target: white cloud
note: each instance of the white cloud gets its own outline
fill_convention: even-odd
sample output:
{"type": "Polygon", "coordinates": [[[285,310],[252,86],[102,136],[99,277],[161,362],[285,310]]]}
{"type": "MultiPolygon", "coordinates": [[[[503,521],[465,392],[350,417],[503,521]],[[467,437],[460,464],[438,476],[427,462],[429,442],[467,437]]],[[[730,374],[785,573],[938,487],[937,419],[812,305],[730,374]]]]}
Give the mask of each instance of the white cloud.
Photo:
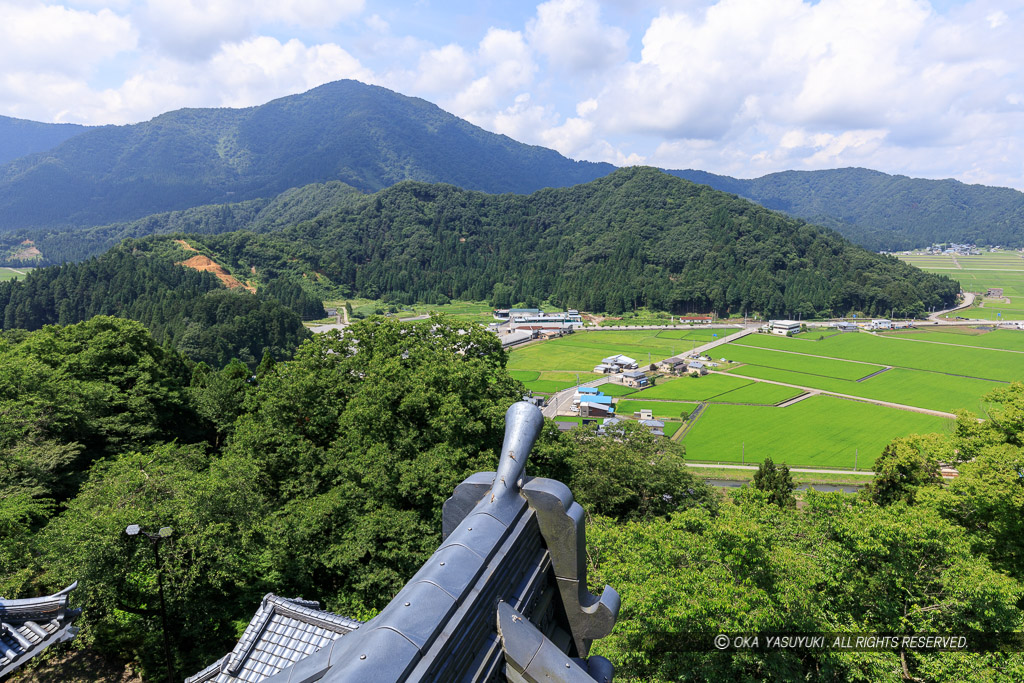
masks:
{"type": "Polygon", "coordinates": [[[538,6],[536,17],[527,23],[527,34],[531,45],[547,57],[551,66],[558,70],[579,71],[602,69],[626,59],[628,34],[620,28],[601,24],[599,4],[593,0],[551,0],[538,6]]]}
{"type": "Polygon", "coordinates": [[[478,54],[480,59],[500,87],[506,89],[523,88],[531,82],[537,69],[531,52],[520,32],[491,28],[480,43],[478,54]]]}
{"type": "Polygon", "coordinates": [[[146,4],[135,13],[136,20],[144,29],[149,39],[167,53],[177,58],[189,60],[201,60],[210,57],[223,45],[240,41],[253,36],[263,25],[282,24],[307,29],[328,28],[361,12],[364,0],[146,0],[146,4]]]}
{"type": "Polygon", "coordinates": [[[259,104],[273,98],[304,91],[330,81],[349,78],[371,83],[376,82],[374,75],[345,50],[333,43],[307,46],[295,39],[282,43],[274,38],[264,36],[226,46],[210,62],[204,70],[209,76],[208,92],[221,92],[220,104],[228,106],[249,106],[259,104]]]}
{"type": "Polygon", "coordinates": [[[0,2],[0,59],[5,73],[20,72],[86,76],[97,64],[122,52],[135,48],[138,36],[128,20],[106,9],[95,12],[70,9],[61,6],[38,3],[20,3],[0,2]]]}
{"type": "Polygon", "coordinates": [[[474,75],[472,57],[458,44],[450,44],[441,48],[429,50],[420,55],[414,88],[419,92],[438,93],[453,92],[465,86],[474,75]]]}

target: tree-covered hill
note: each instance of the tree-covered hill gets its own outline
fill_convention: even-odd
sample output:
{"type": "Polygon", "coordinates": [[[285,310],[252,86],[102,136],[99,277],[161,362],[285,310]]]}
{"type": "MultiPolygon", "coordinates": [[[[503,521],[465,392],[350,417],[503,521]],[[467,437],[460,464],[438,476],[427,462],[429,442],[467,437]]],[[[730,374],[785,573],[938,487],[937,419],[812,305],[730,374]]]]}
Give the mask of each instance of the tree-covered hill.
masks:
{"type": "Polygon", "coordinates": [[[86,131],[54,148],[0,165],[0,230],[101,225],[196,206],[274,196],[294,187],[337,179],[363,191],[375,191],[407,179],[449,183],[486,192],[529,192],[548,186],[564,186],[591,180],[613,170],[612,165],[572,161],[549,149],[526,145],[478,128],[425,101],[353,81],[340,81],[247,109],[184,109],[164,114],[147,122],[124,126],[106,126],[86,131]]]}
{"type": "Polygon", "coordinates": [[[88,130],[88,127],[75,124],[52,124],[0,116],[0,165],[24,156],[48,150],[77,135],[88,130]]]}
{"type": "Polygon", "coordinates": [[[1024,193],[1012,189],[965,184],[955,180],[930,180],[890,175],[861,167],[818,171],[787,171],[747,180],[692,170],[673,170],[668,173],[748,198],[766,207],[833,228],[855,243],[873,250],[899,250],[927,246],[934,243],[955,242],[1024,247],[1024,193]]]}
{"type": "Polygon", "coordinates": [[[104,253],[125,239],[175,233],[205,235],[244,229],[265,232],[314,218],[323,212],[362,195],[355,189],[337,180],[290,189],[270,199],[254,199],[229,204],[209,205],[151,215],[137,220],[81,229],[27,231],[0,235],[0,265],[54,265],[84,260],[104,253]],[[24,259],[15,258],[24,250],[24,239],[29,239],[42,254],[24,259]]]}
{"type": "Polygon", "coordinates": [[[876,314],[910,315],[952,303],[960,287],[953,281],[856,247],[834,232],[768,210],[741,199],[647,168],[625,168],[593,182],[568,188],[542,190],[530,195],[489,195],[445,185],[405,182],[370,196],[347,196],[311,220],[262,234],[240,231],[208,236],[203,241],[239,270],[275,273],[317,273],[342,289],[340,293],[403,302],[489,299],[497,306],[548,298],[562,306],[615,313],[641,306],[673,311],[755,312],[774,317],[847,314],[850,310],[876,314]]]}
{"type": "Polygon", "coordinates": [[[310,336],[301,323],[302,316],[321,317],[325,314],[320,300],[308,294],[302,283],[288,277],[266,280],[257,295],[241,290],[227,291],[213,274],[177,265],[191,255],[170,239],[129,240],[104,255],[83,262],[34,270],[24,280],[0,282],[0,328],[34,330],[50,324],[67,325],[89,320],[98,315],[111,315],[143,322],[158,343],[174,347],[196,361],[202,361],[219,368],[235,357],[254,367],[266,352],[277,358],[290,357],[301,340],[310,336]]]}

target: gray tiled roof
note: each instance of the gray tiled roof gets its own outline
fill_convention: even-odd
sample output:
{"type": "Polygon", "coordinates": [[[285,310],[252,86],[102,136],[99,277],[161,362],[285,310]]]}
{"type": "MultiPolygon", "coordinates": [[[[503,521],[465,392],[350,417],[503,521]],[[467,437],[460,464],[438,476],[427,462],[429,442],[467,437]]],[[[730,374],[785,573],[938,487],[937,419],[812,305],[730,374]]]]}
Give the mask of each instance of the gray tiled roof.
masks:
{"type": "Polygon", "coordinates": [[[324,647],[337,638],[358,628],[360,622],[322,610],[318,602],[284,598],[268,593],[232,652],[196,674],[186,679],[186,683],[257,683],[324,647]]]}
{"type": "Polygon", "coordinates": [[[70,640],[77,634],[77,630],[72,624],[80,616],[81,610],[68,608],[69,595],[78,586],[76,582],[54,595],[25,599],[0,599],[0,678],[13,671],[52,644],[70,640]]]}

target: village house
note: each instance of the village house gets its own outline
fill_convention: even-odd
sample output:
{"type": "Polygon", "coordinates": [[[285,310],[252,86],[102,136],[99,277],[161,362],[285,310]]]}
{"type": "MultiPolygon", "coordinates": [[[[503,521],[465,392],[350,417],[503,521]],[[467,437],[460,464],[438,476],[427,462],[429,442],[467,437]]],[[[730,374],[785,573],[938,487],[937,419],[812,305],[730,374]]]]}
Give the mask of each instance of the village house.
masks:
{"type": "Polygon", "coordinates": [[[700,361],[694,360],[687,364],[687,371],[690,375],[697,376],[707,375],[708,370],[704,363],[700,361]]]}
{"type": "Polygon", "coordinates": [[[643,388],[649,386],[649,380],[643,370],[631,370],[622,374],[621,379],[622,383],[627,386],[637,388],[643,388]]]}
{"type": "Polygon", "coordinates": [[[788,320],[772,320],[769,324],[769,329],[772,334],[776,334],[784,336],[790,336],[800,332],[802,322],[798,321],[788,320]]]}

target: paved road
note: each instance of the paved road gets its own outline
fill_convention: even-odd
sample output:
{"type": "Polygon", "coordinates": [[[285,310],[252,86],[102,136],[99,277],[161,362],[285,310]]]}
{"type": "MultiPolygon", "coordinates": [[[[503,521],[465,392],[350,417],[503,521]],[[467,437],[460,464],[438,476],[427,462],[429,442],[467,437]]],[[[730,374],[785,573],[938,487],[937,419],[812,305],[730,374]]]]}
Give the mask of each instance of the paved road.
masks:
{"type": "Polygon", "coordinates": [[[954,311],[970,307],[974,303],[975,297],[975,293],[965,292],[964,295],[964,301],[962,304],[946,310],[936,312],[931,314],[928,319],[935,321],[939,321],[939,316],[948,314],[954,311]]]}
{"type": "MultiPolygon", "coordinates": [[[[547,405],[542,408],[542,414],[546,417],[554,418],[562,411],[568,412],[572,399],[577,387],[573,386],[552,395],[549,400],[547,405]]],[[[611,376],[604,376],[581,384],[580,386],[596,387],[611,382],[611,376]]]]}
{"type": "MultiPolygon", "coordinates": [[[[852,474],[868,476],[875,476],[874,472],[870,470],[847,470],[825,469],[795,468],[789,468],[790,473],[791,472],[825,474],[852,474]]],[[[724,469],[749,470],[756,470],[760,467],[757,465],[731,465],[725,464],[703,463],[686,462],[686,467],[724,469]]]]}

